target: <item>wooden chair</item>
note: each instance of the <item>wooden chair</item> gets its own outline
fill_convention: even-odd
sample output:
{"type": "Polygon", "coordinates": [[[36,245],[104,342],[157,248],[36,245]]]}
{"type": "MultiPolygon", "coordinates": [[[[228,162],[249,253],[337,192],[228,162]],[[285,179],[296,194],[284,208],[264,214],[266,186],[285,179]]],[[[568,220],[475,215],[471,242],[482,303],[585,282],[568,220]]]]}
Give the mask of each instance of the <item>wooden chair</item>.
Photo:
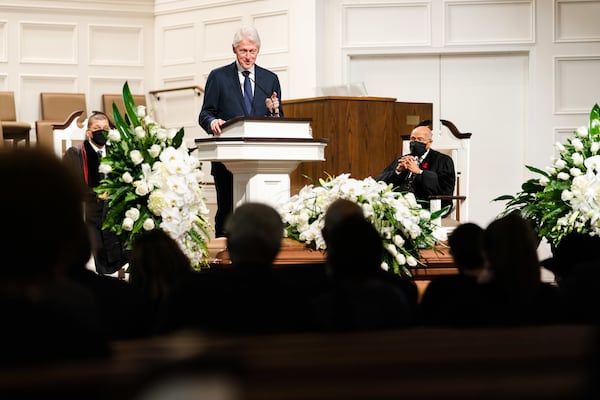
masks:
{"type": "Polygon", "coordinates": [[[87,107],[86,98],[84,93],[40,92],[41,108],[41,120],[36,121],[36,136],[38,145],[50,149],[54,149],[53,130],[55,124],[65,124],[71,114],[77,111],[83,111],[79,117],[79,121],[83,121],[87,117],[86,113],[87,107]]]}
{"type": "Polygon", "coordinates": [[[79,125],[78,121],[84,112],[82,111],[76,111],[71,114],[63,124],[53,124],[53,147],[55,154],[62,159],[64,153],[68,148],[81,143],[86,139],[87,119],[80,124],[79,125]]]}
{"type": "MultiPolygon", "coordinates": [[[[103,94],[102,97],[103,112],[108,116],[111,127],[114,127],[113,104],[116,104],[117,108],[123,117],[125,114],[125,108],[123,99],[122,94],[103,94]]],[[[134,94],[132,96],[134,101],[136,105],[140,105],[147,106],[146,97],[142,94],[134,94]]]]}
{"type": "Polygon", "coordinates": [[[0,91],[0,122],[2,133],[2,141],[7,140],[12,140],[13,147],[17,147],[21,141],[24,141],[25,146],[30,146],[30,136],[31,124],[17,121],[16,108],[14,94],[12,91],[0,91]]]}

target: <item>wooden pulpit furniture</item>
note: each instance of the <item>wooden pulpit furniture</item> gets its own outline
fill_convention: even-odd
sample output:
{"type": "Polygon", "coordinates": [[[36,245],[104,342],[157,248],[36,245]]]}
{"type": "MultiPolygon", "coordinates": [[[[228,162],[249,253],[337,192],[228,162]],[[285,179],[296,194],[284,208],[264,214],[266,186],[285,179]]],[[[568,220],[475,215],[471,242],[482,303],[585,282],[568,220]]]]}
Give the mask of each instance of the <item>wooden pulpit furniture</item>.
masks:
{"type": "Polygon", "coordinates": [[[321,97],[287,100],[282,102],[285,116],[293,118],[311,118],[312,137],[316,139],[326,138],[329,142],[325,152],[325,162],[302,162],[290,175],[292,193],[296,193],[307,184],[318,182],[318,178],[324,178],[328,175],[335,176],[344,173],[350,173],[353,178],[362,179],[370,176],[375,177],[396,157],[402,153],[403,135],[408,134],[419,122],[432,118],[433,103],[420,103],[398,102],[395,98],[363,96],[359,97],[343,96],[325,96],[321,97]]]}
{"type": "Polygon", "coordinates": [[[327,139],[313,139],[310,133],[310,119],[249,117],[232,119],[222,126],[222,134],[217,137],[195,139],[197,147],[193,154],[201,161],[220,161],[233,173],[233,203],[235,208],[244,202],[257,201],[276,206],[290,199],[290,173],[303,161],[323,161],[327,139]]]}

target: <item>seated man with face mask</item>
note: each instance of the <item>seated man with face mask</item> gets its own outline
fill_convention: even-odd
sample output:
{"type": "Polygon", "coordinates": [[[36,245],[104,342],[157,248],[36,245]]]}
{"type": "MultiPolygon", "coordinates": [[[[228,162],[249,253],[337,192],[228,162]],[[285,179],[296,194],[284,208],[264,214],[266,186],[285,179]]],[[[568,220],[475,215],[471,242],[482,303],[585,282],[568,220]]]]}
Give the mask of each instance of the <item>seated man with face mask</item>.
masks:
{"type": "MultiPolygon", "coordinates": [[[[393,184],[396,190],[402,192],[412,192],[424,208],[429,208],[429,196],[436,195],[453,195],[456,178],[454,164],[452,158],[431,148],[433,142],[431,129],[426,126],[417,126],[410,134],[410,154],[404,155],[395,159],[375,178],[379,181],[384,181],[389,184],[393,184]]],[[[452,200],[443,200],[442,207],[448,206],[452,207],[452,200]]]]}
{"type": "Polygon", "coordinates": [[[99,112],[95,112],[87,119],[86,140],[79,146],[74,146],[66,150],[63,158],[66,163],[76,170],[81,178],[81,182],[85,185],[85,208],[84,217],[91,242],[96,271],[101,274],[112,274],[120,270],[128,262],[121,240],[109,229],[102,229],[106,211],[104,196],[95,194],[94,189],[100,182],[103,177],[99,171],[100,159],[106,156],[106,145],[109,128],[109,121],[106,114],[99,112]]]}

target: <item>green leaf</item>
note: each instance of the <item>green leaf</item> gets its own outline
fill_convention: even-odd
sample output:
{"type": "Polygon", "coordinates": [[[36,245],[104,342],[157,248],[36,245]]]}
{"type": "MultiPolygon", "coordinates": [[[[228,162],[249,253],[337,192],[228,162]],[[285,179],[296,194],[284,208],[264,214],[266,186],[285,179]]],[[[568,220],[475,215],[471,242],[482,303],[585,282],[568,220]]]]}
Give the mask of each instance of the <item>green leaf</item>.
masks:
{"type": "Polygon", "coordinates": [[[140,121],[137,115],[137,108],[132,95],[127,80],[123,87],[123,96],[124,104],[127,116],[129,120],[134,127],[141,125],[140,121]]]}

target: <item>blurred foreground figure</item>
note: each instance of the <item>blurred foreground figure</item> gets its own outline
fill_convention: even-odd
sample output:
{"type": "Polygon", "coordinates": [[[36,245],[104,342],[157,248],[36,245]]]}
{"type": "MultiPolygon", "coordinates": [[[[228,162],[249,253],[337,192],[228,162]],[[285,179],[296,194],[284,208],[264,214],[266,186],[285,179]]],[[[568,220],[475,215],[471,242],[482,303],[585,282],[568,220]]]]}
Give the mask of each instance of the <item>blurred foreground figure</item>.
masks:
{"type": "Polygon", "coordinates": [[[51,361],[88,358],[107,355],[108,349],[99,319],[94,296],[84,287],[69,279],[66,272],[81,256],[80,246],[87,234],[83,220],[81,186],[66,165],[52,153],[38,148],[25,148],[9,151],[3,151],[0,155],[0,180],[3,186],[3,194],[0,198],[0,209],[4,210],[3,221],[0,237],[0,249],[3,259],[0,269],[0,311],[3,326],[0,335],[0,364],[8,365],[37,363],[51,361]]]}

